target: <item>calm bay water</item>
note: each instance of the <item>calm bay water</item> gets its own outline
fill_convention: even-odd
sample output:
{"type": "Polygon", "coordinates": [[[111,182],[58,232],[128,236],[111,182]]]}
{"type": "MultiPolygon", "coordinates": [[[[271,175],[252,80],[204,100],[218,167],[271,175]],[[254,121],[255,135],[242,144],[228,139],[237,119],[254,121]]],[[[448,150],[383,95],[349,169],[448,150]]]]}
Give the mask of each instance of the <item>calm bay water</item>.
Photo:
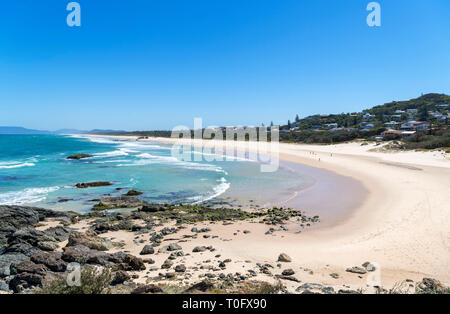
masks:
{"type": "Polygon", "coordinates": [[[291,193],[306,188],[314,182],[311,178],[282,168],[274,173],[261,173],[259,164],[255,162],[239,160],[234,161],[192,162],[181,161],[171,156],[170,146],[159,143],[127,141],[121,141],[109,139],[55,135],[0,135],[0,204],[17,205],[30,205],[65,210],[89,211],[93,204],[91,200],[100,198],[107,194],[117,196],[132,188],[144,192],[142,198],[149,202],[180,203],[194,203],[216,199],[237,200],[240,204],[253,200],[262,205],[289,198],[291,193]],[[85,189],[78,189],[74,187],[77,182],[110,181],[112,186],[85,189]],[[67,156],[79,153],[91,154],[92,158],[80,160],[67,160],[67,156]],[[71,199],[61,204],[60,199],[71,199]]]}

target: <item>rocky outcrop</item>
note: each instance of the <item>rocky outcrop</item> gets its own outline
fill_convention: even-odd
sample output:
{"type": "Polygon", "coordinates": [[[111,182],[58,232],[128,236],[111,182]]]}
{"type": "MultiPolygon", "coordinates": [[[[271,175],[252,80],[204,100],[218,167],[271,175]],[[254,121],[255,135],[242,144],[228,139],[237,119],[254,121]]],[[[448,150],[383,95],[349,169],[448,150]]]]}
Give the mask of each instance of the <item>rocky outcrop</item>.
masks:
{"type": "Polygon", "coordinates": [[[129,190],[125,195],[126,196],[138,196],[143,194],[144,193],[136,190],[131,189],[133,190],[129,190]]]}
{"type": "Polygon", "coordinates": [[[159,212],[167,210],[167,207],[163,205],[153,204],[147,204],[143,206],[139,209],[139,211],[144,212],[150,213],[159,212]]]}
{"type": "Polygon", "coordinates": [[[184,293],[189,294],[203,292],[207,292],[213,289],[214,289],[214,284],[210,282],[206,281],[202,281],[192,286],[184,291],[184,293]]]}
{"type": "Polygon", "coordinates": [[[140,251],[140,255],[145,255],[154,254],[155,251],[153,247],[149,245],[145,245],[141,252],[140,251]]]}
{"type": "Polygon", "coordinates": [[[44,265],[50,270],[54,272],[63,272],[66,270],[67,266],[67,262],[65,262],[62,258],[62,253],[60,252],[43,252],[32,256],[30,260],[35,263],[44,265]]]}
{"type": "Polygon", "coordinates": [[[364,268],[357,266],[353,266],[355,267],[347,268],[346,271],[347,272],[359,274],[366,274],[367,272],[364,268]]]}
{"type": "Polygon", "coordinates": [[[113,183],[103,181],[99,181],[97,182],[79,183],[78,183],[74,186],[77,188],[83,189],[91,187],[96,187],[111,186],[112,184],[113,183]]]}
{"type": "Polygon", "coordinates": [[[74,233],[70,234],[67,245],[68,247],[80,245],[87,247],[94,250],[102,251],[106,251],[110,249],[114,246],[113,242],[107,239],[97,236],[97,234],[89,231],[84,233],[74,233]]]}
{"type": "Polygon", "coordinates": [[[76,155],[71,155],[67,157],[67,159],[72,160],[78,160],[88,158],[94,157],[92,155],[86,154],[74,154],[76,155]]]}
{"type": "Polygon", "coordinates": [[[110,197],[102,199],[100,202],[93,207],[93,210],[118,209],[116,208],[137,208],[141,206],[145,205],[145,202],[136,197],[132,196],[120,196],[118,197],[110,197]]]}

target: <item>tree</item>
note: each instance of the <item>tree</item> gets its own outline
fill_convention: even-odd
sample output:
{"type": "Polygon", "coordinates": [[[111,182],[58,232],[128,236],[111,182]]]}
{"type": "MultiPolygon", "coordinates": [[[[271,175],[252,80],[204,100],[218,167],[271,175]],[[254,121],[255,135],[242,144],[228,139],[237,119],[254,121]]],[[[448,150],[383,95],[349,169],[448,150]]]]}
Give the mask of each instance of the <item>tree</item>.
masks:
{"type": "Polygon", "coordinates": [[[429,117],[428,111],[426,106],[424,105],[420,107],[418,111],[418,114],[420,121],[427,121],[427,120],[429,117]]]}
{"type": "Polygon", "coordinates": [[[288,121],[288,125],[287,123],[288,129],[291,129],[291,123],[289,119],[288,121]]]}
{"type": "Polygon", "coordinates": [[[295,122],[299,122],[300,120],[298,113],[295,118],[295,122]]]}

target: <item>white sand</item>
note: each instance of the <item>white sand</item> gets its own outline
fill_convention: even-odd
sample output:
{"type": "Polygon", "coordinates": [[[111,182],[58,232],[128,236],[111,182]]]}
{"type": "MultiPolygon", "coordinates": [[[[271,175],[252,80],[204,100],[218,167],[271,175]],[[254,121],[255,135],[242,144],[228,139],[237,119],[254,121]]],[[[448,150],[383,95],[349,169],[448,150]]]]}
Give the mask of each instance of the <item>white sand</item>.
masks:
{"type": "MultiPolygon", "coordinates": [[[[229,242],[214,240],[205,241],[207,245],[212,245],[225,253],[222,257],[240,261],[249,260],[256,262],[270,261],[274,265],[280,252],[287,253],[294,261],[285,266],[296,270],[297,278],[303,281],[364,287],[367,274],[360,278],[356,275],[345,272],[346,267],[358,266],[367,261],[375,262],[381,266],[381,285],[388,287],[406,279],[420,280],[424,277],[433,277],[447,284],[450,284],[450,161],[448,155],[437,152],[417,152],[385,153],[369,152],[375,145],[361,146],[358,142],[328,146],[280,144],[280,160],[300,163],[327,170],[359,180],[369,192],[368,196],[349,218],[334,226],[315,230],[300,234],[286,233],[274,236],[263,235],[268,226],[247,223],[239,228],[251,230],[252,234],[236,236],[229,242]],[[334,272],[341,274],[341,279],[333,279],[328,275],[334,272]],[[305,268],[311,269],[313,274],[303,271],[298,271],[305,268]]],[[[214,225],[212,234],[225,235],[237,226],[214,225]]],[[[194,145],[214,145],[213,141],[194,141],[194,145]]],[[[158,139],[152,138],[148,141],[174,142],[172,139],[158,139]]],[[[238,149],[242,149],[248,144],[240,142],[238,149]]]]}

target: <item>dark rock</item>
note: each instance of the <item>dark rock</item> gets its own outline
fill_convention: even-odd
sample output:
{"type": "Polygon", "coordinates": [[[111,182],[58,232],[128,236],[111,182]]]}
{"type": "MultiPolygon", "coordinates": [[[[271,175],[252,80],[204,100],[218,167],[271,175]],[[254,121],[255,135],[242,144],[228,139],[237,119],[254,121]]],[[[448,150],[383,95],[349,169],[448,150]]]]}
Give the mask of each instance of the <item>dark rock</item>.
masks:
{"type": "Polygon", "coordinates": [[[367,272],[366,270],[360,267],[356,266],[349,268],[346,269],[347,272],[359,274],[366,274],[367,272]]]}
{"type": "Polygon", "coordinates": [[[59,203],[65,203],[73,200],[74,199],[69,199],[61,198],[63,199],[59,199],[58,202],[59,203]]]}
{"type": "Polygon", "coordinates": [[[31,257],[31,261],[32,261],[37,264],[42,264],[49,268],[51,271],[56,272],[62,272],[66,271],[67,267],[67,263],[63,260],[62,259],[62,253],[60,252],[42,252],[31,257]]]}
{"type": "Polygon", "coordinates": [[[48,241],[38,242],[38,248],[44,251],[53,251],[57,249],[58,248],[58,244],[55,242],[48,241]]]}
{"type": "Polygon", "coordinates": [[[182,273],[184,273],[186,270],[186,266],[183,264],[179,264],[181,265],[177,265],[174,269],[175,269],[175,272],[182,273]]]}
{"type": "Polygon", "coordinates": [[[101,251],[93,250],[85,246],[78,245],[76,246],[72,246],[63,248],[64,252],[62,256],[63,260],[69,263],[74,262],[81,264],[96,264],[104,266],[108,266],[110,259],[110,254],[101,251]]]}
{"type": "Polygon", "coordinates": [[[206,292],[211,290],[214,288],[214,284],[210,282],[206,281],[203,281],[196,284],[195,284],[183,292],[186,293],[191,293],[206,292]]]}
{"type": "Polygon", "coordinates": [[[193,252],[197,253],[198,252],[202,252],[206,251],[206,247],[204,246],[198,246],[194,248],[193,251],[193,252]]]}
{"type": "Polygon", "coordinates": [[[354,290],[350,290],[340,289],[338,292],[338,294],[362,294],[359,292],[354,290]]]}
{"type": "Polygon", "coordinates": [[[146,269],[144,262],[142,259],[129,254],[126,254],[124,260],[123,258],[123,262],[118,265],[118,268],[125,271],[141,271],[146,269]]]}
{"type": "Polygon", "coordinates": [[[22,254],[28,257],[32,257],[31,256],[39,253],[42,252],[39,248],[32,245],[33,244],[19,242],[9,245],[6,249],[6,253],[11,254],[22,254]]]}
{"type": "Polygon", "coordinates": [[[31,288],[35,286],[42,286],[43,280],[44,280],[44,276],[39,274],[27,273],[23,273],[16,275],[9,283],[9,288],[15,292],[18,293],[25,289],[27,289],[31,288]]]}
{"type": "Polygon", "coordinates": [[[25,255],[21,253],[6,253],[8,254],[4,254],[0,255],[0,278],[3,278],[11,275],[11,271],[10,271],[12,263],[13,264],[18,264],[23,261],[29,258],[25,255]]]}
{"type": "Polygon", "coordinates": [[[139,211],[144,212],[154,213],[155,212],[165,211],[167,209],[166,206],[157,204],[145,204],[147,205],[143,205],[139,210],[139,211]]]}
{"type": "Polygon", "coordinates": [[[76,155],[71,155],[67,157],[67,159],[76,160],[84,159],[85,158],[90,158],[94,156],[87,154],[74,154],[76,155]]]}
{"type": "Polygon", "coordinates": [[[292,261],[290,257],[287,254],[283,253],[281,254],[280,254],[278,258],[278,262],[290,262],[292,261]]]}
{"type": "Polygon", "coordinates": [[[13,277],[9,283],[9,288],[15,292],[18,293],[22,292],[23,290],[37,287],[41,287],[46,284],[61,277],[56,274],[51,272],[46,272],[45,274],[29,273],[25,272],[17,275],[13,277]]]}
{"type": "Polygon", "coordinates": [[[126,196],[138,196],[143,194],[144,193],[136,190],[131,189],[133,190],[129,190],[125,195],[126,196]]]}
{"type": "Polygon", "coordinates": [[[182,247],[176,243],[173,243],[169,244],[169,245],[167,250],[169,251],[173,251],[182,250],[182,247]]]}
{"type": "Polygon", "coordinates": [[[50,236],[56,240],[56,241],[61,242],[65,241],[69,239],[69,235],[74,231],[69,228],[60,226],[56,226],[58,227],[52,227],[45,230],[44,233],[50,236]]]}
{"type": "Polygon", "coordinates": [[[338,279],[340,277],[339,274],[335,273],[331,273],[330,276],[335,279],[338,279]]]}
{"type": "Polygon", "coordinates": [[[302,294],[315,293],[334,294],[335,292],[333,288],[334,287],[325,286],[320,284],[312,283],[305,283],[297,288],[296,291],[302,294]]]}
{"type": "Polygon", "coordinates": [[[141,252],[140,251],[140,255],[145,255],[154,254],[154,249],[153,247],[149,245],[145,245],[141,252]]]}
{"type": "Polygon", "coordinates": [[[12,291],[9,289],[9,285],[4,281],[0,281],[0,291],[8,292],[12,291]]]}
{"type": "Polygon", "coordinates": [[[151,284],[150,285],[140,286],[135,289],[130,293],[133,294],[140,294],[157,293],[161,293],[164,291],[159,287],[155,285],[151,284]]]}
{"type": "Polygon", "coordinates": [[[40,219],[39,214],[33,207],[9,206],[6,206],[0,205],[0,233],[7,234],[11,234],[20,229],[26,227],[30,227],[35,225],[39,223],[40,219]]]}
{"type": "Polygon", "coordinates": [[[276,275],[275,277],[282,280],[286,280],[295,282],[299,282],[301,281],[296,278],[292,276],[288,275],[276,275]]]}
{"type": "Polygon", "coordinates": [[[173,264],[174,263],[170,260],[168,259],[162,264],[161,269],[169,269],[173,264]]]}
{"type": "Polygon", "coordinates": [[[290,269],[285,269],[284,271],[283,269],[282,275],[286,276],[290,276],[295,274],[294,270],[290,269]]]}
{"type": "Polygon", "coordinates": [[[110,186],[113,184],[109,182],[89,182],[87,183],[77,183],[75,186],[76,188],[83,189],[91,187],[99,187],[110,186]]]}
{"type": "Polygon", "coordinates": [[[123,283],[131,279],[131,277],[127,272],[120,270],[116,272],[113,279],[111,283],[111,285],[118,285],[123,283]]]}
{"type": "Polygon", "coordinates": [[[438,280],[431,278],[423,278],[422,282],[419,283],[417,287],[418,292],[426,294],[433,294],[437,293],[437,291],[445,289],[443,285],[438,280]]]}
{"type": "Polygon", "coordinates": [[[102,251],[106,251],[113,248],[113,243],[109,240],[98,236],[93,232],[88,232],[82,233],[74,233],[70,234],[68,243],[67,245],[68,247],[73,246],[81,245],[89,248],[95,250],[102,251]]]}
{"type": "Polygon", "coordinates": [[[40,264],[36,264],[30,260],[26,260],[16,265],[12,266],[13,271],[11,272],[14,274],[27,273],[38,274],[42,275],[49,271],[49,269],[44,265],[40,264]]]}
{"type": "Polygon", "coordinates": [[[369,262],[366,262],[363,264],[362,265],[367,271],[372,272],[376,270],[375,264],[374,266],[373,264],[369,262]]]}
{"type": "Polygon", "coordinates": [[[101,199],[100,203],[94,206],[93,210],[115,209],[120,208],[136,208],[145,204],[145,202],[136,197],[132,196],[120,196],[118,197],[110,197],[101,199]]]}

